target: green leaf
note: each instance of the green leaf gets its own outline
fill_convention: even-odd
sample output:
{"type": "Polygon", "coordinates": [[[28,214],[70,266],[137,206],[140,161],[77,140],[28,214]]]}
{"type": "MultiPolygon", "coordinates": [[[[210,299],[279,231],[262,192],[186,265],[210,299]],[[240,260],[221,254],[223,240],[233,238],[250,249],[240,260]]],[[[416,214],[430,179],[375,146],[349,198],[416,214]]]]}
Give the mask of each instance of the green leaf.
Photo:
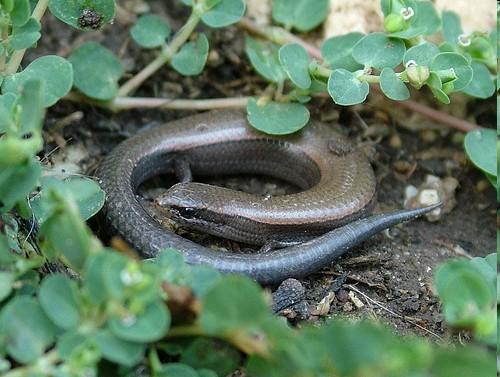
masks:
{"type": "MultiPolygon", "coordinates": [[[[41,173],[41,167],[38,161],[31,159],[24,163],[1,169],[0,170],[0,201],[3,203],[2,210],[9,210],[19,201],[25,199],[35,186],[41,173]]],[[[2,154],[2,146],[0,142],[0,154],[2,154]]]]}
{"type": "Polygon", "coordinates": [[[457,77],[457,80],[453,82],[454,87],[454,91],[458,91],[463,89],[469,84],[472,79],[473,72],[467,60],[462,55],[455,53],[448,52],[444,52],[437,55],[431,64],[430,69],[434,71],[453,69],[457,77]]]}
{"type": "Polygon", "coordinates": [[[79,20],[85,10],[93,12],[95,17],[99,19],[97,27],[112,21],[115,15],[115,0],[74,0],[70,1],[66,0],[49,0],[49,10],[57,18],[75,28],[82,30],[94,29],[96,27],[82,26],[79,20]]]}
{"type": "Polygon", "coordinates": [[[310,115],[308,110],[304,105],[297,103],[281,103],[271,102],[261,105],[253,98],[248,101],[247,108],[247,119],[252,126],[258,130],[271,135],[286,135],[296,132],[304,127],[308,123],[310,115]]]}
{"type": "Polygon", "coordinates": [[[428,42],[423,43],[412,47],[406,51],[403,61],[405,65],[412,60],[418,65],[426,66],[430,66],[435,56],[439,54],[439,48],[435,44],[428,42]]]}
{"type": "Polygon", "coordinates": [[[115,96],[118,88],[117,82],[124,72],[121,63],[114,53],[108,49],[95,42],[86,42],[73,51],[69,59],[73,66],[74,72],[74,84],[76,88],[89,97],[101,100],[110,100],[115,96]]]}
{"type": "Polygon", "coordinates": [[[362,82],[354,76],[354,74],[344,69],[336,69],[331,74],[328,81],[328,92],[336,104],[346,106],[358,104],[364,102],[369,92],[369,84],[366,82],[362,82]]]}
{"type": "Polygon", "coordinates": [[[81,270],[91,249],[91,245],[93,241],[90,235],[90,231],[80,217],[75,203],[70,199],[61,199],[61,192],[51,187],[46,194],[55,202],[56,209],[52,215],[43,223],[40,229],[40,236],[42,236],[42,246],[45,252],[55,256],[61,256],[67,264],[77,271],[81,270]]]}
{"type": "Polygon", "coordinates": [[[445,317],[446,321],[455,326],[473,326],[483,311],[490,310],[496,303],[496,296],[491,291],[485,278],[476,270],[471,268],[468,261],[460,260],[447,263],[441,266],[437,271],[435,275],[435,282],[438,293],[443,304],[445,317]]]}
{"type": "Polygon", "coordinates": [[[209,26],[215,28],[219,28],[228,26],[235,23],[239,21],[245,12],[245,0],[221,0],[213,7],[207,12],[203,14],[201,18],[204,23],[209,26]]]}
{"type": "Polygon", "coordinates": [[[238,350],[225,343],[213,339],[197,338],[191,342],[187,348],[181,354],[180,362],[189,365],[194,368],[199,369],[205,368],[215,371],[218,376],[228,376],[237,369],[241,361],[241,356],[238,350]]]}
{"type": "Polygon", "coordinates": [[[324,42],[321,47],[321,53],[324,59],[332,69],[337,69],[342,68],[352,72],[363,68],[363,65],[359,64],[352,56],[352,50],[355,44],[364,36],[362,33],[354,32],[340,36],[332,37],[324,42]]]}
{"type": "Polygon", "coordinates": [[[329,0],[273,0],[272,5],[272,16],[275,21],[284,25],[286,29],[294,28],[302,32],[305,32],[313,29],[323,22],[328,13],[329,7],[329,0]]]}
{"type": "Polygon", "coordinates": [[[262,322],[269,318],[270,313],[259,286],[256,283],[245,277],[235,276],[227,276],[220,279],[204,297],[202,300],[202,311],[199,318],[199,323],[203,329],[209,334],[220,335],[226,335],[235,331],[248,332],[252,332],[261,328],[262,322]],[[223,322],[220,318],[224,318],[223,322]]]}
{"type": "Polygon", "coordinates": [[[269,81],[276,82],[281,82],[286,78],[286,74],[283,70],[278,57],[278,49],[277,45],[268,43],[264,44],[259,42],[253,38],[247,37],[245,44],[246,44],[245,49],[247,56],[248,56],[253,67],[257,72],[269,81]]]}
{"type": "Polygon", "coordinates": [[[433,96],[441,102],[445,104],[449,104],[450,100],[448,96],[442,89],[443,86],[441,80],[437,74],[433,72],[431,72],[427,81],[427,84],[431,90],[433,96]]]}
{"type": "Polygon", "coordinates": [[[94,339],[98,345],[102,353],[103,357],[110,361],[118,363],[118,364],[130,367],[140,362],[143,357],[145,349],[145,345],[143,344],[125,341],[117,337],[109,330],[100,330],[94,337],[94,339]]]}
{"type": "Polygon", "coordinates": [[[497,253],[492,253],[485,257],[475,257],[470,260],[470,265],[474,268],[489,282],[492,294],[495,296],[497,295],[496,289],[497,281],[497,253]]]}
{"type": "Polygon", "coordinates": [[[161,370],[157,373],[157,377],[200,377],[198,373],[191,366],[179,363],[170,363],[162,366],[161,370]]]}
{"type": "Polygon", "coordinates": [[[109,327],[115,336],[125,340],[143,343],[152,342],[160,339],[166,335],[170,325],[170,314],[163,302],[157,301],[147,306],[144,312],[130,318],[121,318],[117,316],[113,316],[109,321],[109,327]]]}
{"type": "Polygon", "coordinates": [[[13,26],[18,27],[24,25],[29,19],[31,15],[31,10],[29,0],[16,0],[14,3],[14,7],[10,14],[10,18],[13,26]]]}
{"type": "Polygon", "coordinates": [[[39,79],[44,82],[42,96],[42,102],[44,107],[50,107],[69,92],[73,83],[73,70],[71,64],[65,59],[61,57],[53,55],[46,55],[35,60],[31,63],[21,72],[6,77],[2,86],[2,93],[10,93],[19,94],[23,86],[28,80],[39,79]]]}
{"type": "Polygon", "coordinates": [[[198,35],[196,41],[184,44],[180,51],[174,56],[171,62],[172,67],[178,72],[186,76],[197,75],[202,72],[208,56],[209,46],[207,37],[203,33],[198,35]]]}
{"type": "Polygon", "coordinates": [[[75,327],[79,324],[80,318],[76,295],[76,283],[66,276],[61,274],[54,274],[44,279],[40,287],[39,296],[40,303],[46,314],[54,324],[63,329],[67,330],[75,327]]]}
{"type": "Polygon", "coordinates": [[[190,285],[194,292],[197,297],[201,297],[205,295],[217,281],[221,278],[221,274],[216,270],[208,266],[202,265],[194,265],[190,267],[192,276],[190,280],[190,285]]]}
{"type": "Polygon", "coordinates": [[[30,18],[25,24],[19,27],[14,27],[10,38],[9,43],[10,47],[16,50],[20,50],[28,48],[32,46],[40,39],[41,35],[40,31],[41,27],[40,23],[36,19],[30,18]]]}
{"type": "Polygon", "coordinates": [[[478,347],[457,347],[453,349],[439,348],[435,349],[433,362],[429,372],[431,376],[448,377],[488,377],[495,376],[496,372],[496,362],[494,353],[488,353],[478,347]]]}
{"type": "Polygon", "coordinates": [[[402,62],[406,50],[404,42],[402,40],[388,37],[383,33],[372,33],[359,40],[353,48],[352,55],[357,62],[366,66],[380,69],[385,68],[393,68],[402,62]]]}
{"type": "Polygon", "coordinates": [[[394,71],[390,68],[384,68],[381,73],[380,78],[380,85],[381,89],[385,95],[389,98],[393,100],[400,101],[406,100],[410,97],[410,93],[408,89],[404,83],[400,80],[394,71]]]}
{"type": "Polygon", "coordinates": [[[0,333],[2,334],[8,354],[19,363],[31,363],[38,359],[44,352],[47,347],[54,342],[55,328],[42,310],[39,304],[34,298],[26,296],[17,296],[7,303],[2,309],[0,313],[0,333]]]}
{"type": "Polygon", "coordinates": [[[96,342],[87,334],[80,333],[75,330],[65,332],[57,339],[57,351],[62,360],[71,365],[77,364],[79,368],[84,368],[88,370],[96,366],[100,359],[101,355],[96,342]]]}
{"type": "Polygon", "coordinates": [[[442,11],[442,25],[444,38],[447,43],[454,47],[458,46],[458,38],[463,32],[460,19],[458,15],[454,11],[442,11]]]}
{"type": "Polygon", "coordinates": [[[471,67],[473,72],[473,76],[471,81],[468,86],[463,89],[463,92],[471,96],[484,99],[491,97],[495,92],[495,84],[487,67],[482,63],[475,61],[471,61],[471,67]]]}
{"type": "Polygon", "coordinates": [[[159,251],[153,262],[159,266],[162,272],[162,279],[171,284],[178,285],[189,285],[192,279],[192,270],[185,262],[182,254],[176,250],[172,249],[164,249],[159,251]]]}
{"type": "Polygon", "coordinates": [[[162,46],[165,42],[166,38],[168,38],[171,32],[169,25],[163,17],[152,14],[148,14],[140,17],[130,31],[132,37],[136,43],[145,48],[156,48],[162,46]]]}
{"type": "Polygon", "coordinates": [[[482,128],[477,130],[471,131],[466,134],[464,142],[465,151],[470,159],[478,168],[491,175],[497,177],[497,152],[496,148],[497,136],[495,130],[482,128]]]}
{"type": "Polygon", "coordinates": [[[75,176],[62,180],[51,178],[46,178],[42,179],[42,189],[39,195],[38,195],[31,200],[31,206],[38,223],[41,224],[52,214],[52,210],[51,206],[47,206],[45,202],[45,190],[54,184],[64,189],[75,201],[78,207],[79,212],[83,220],[87,220],[96,214],[103,207],[105,200],[105,193],[94,180],[84,177],[75,176]]]}
{"type": "Polygon", "coordinates": [[[304,48],[299,44],[294,43],[288,44],[280,48],[279,53],[279,60],[291,81],[298,87],[302,89],[306,89],[310,87],[311,81],[308,68],[309,66],[309,56],[304,48]]]}
{"type": "Polygon", "coordinates": [[[9,296],[12,291],[12,284],[14,283],[15,279],[15,278],[12,272],[8,271],[0,271],[0,302],[2,302],[5,298],[9,296]]]}
{"type": "Polygon", "coordinates": [[[42,104],[43,82],[37,79],[26,81],[22,90],[21,95],[18,101],[18,104],[21,108],[19,136],[30,134],[34,134],[40,131],[44,113],[44,109],[42,104]]]}
{"type": "Polygon", "coordinates": [[[102,288],[105,287],[104,277],[107,273],[106,269],[106,261],[111,254],[111,258],[116,254],[106,249],[97,254],[89,256],[85,266],[84,273],[85,278],[84,281],[83,290],[92,303],[99,305],[104,303],[108,298],[107,290],[102,288]]]}
{"type": "Polygon", "coordinates": [[[416,3],[414,0],[381,0],[380,4],[381,6],[382,11],[385,17],[392,13],[395,14],[400,14],[401,10],[404,8],[409,7],[413,8],[415,14],[418,10],[416,3]]]}
{"type": "Polygon", "coordinates": [[[435,8],[434,4],[430,1],[417,1],[417,17],[413,25],[413,26],[417,28],[422,27],[425,29],[423,33],[425,35],[431,35],[437,32],[441,26],[441,20],[438,13],[435,8]]]}

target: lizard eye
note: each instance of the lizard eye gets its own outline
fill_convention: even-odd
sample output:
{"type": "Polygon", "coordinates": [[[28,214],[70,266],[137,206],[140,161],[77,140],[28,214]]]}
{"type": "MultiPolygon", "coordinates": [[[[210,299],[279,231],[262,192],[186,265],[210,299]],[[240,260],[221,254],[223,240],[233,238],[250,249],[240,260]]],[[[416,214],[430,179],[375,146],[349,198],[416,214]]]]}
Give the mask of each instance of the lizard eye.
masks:
{"type": "Polygon", "coordinates": [[[182,207],[184,208],[179,208],[179,213],[183,218],[187,218],[188,219],[196,217],[196,215],[198,211],[196,208],[188,207],[182,207]]]}

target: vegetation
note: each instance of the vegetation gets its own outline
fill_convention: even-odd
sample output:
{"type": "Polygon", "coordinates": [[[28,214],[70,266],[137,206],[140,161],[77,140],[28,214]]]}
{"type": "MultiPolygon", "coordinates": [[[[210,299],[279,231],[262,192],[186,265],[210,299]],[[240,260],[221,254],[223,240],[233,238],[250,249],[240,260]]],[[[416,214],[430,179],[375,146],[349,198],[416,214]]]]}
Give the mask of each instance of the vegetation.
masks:
{"type": "MultiPolygon", "coordinates": [[[[185,76],[202,72],[209,50],[208,37],[194,30],[199,23],[215,29],[239,22],[245,10],[244,0],[181,0],[192,12],[183,27],[174,34],[164,19],[151,13],[140,17],[130,31],[133,40],[145,49],[157,49],[157,55],[147,66],[122,84],[124,69],[118,57],[101,45],[90,41],[77,47],[68,59],[53,55],[41,56],[21,70],[20,64],[27,48],[34,48],[41,37],[41,20],[47,9],[62,21],[82,31],[99,29],[114,18],[115,0],[0,0],[0,75],[0,370],[4,376],[91,376],[95,375],[224,376],[242,365],[251,376],[433,376],[446,377],[491,376],[496,370],[495,353],[498,297],[495,253],[485,258],[448,262],[437,271],[434,284],[443,304],[443,314],[450,327],[472,331],[475,340],[470,345],[436,345],[419,338],[400,338],[381,326],[367,321],[352,324],[336,319],[323,326],[294,329],[270,313],[268,298],[257,285],[245,277],[223,276],[204,266],[187,266],[177,252],[165,249],[154,262],[137,260],[133,255],[104,247],[83,222],[101,209],[105,195],[94,181],[79,177],[60,179],[43,176],[43,162],[36,157],[43,145],[42,124],[45,109],[62,99],[86,101],[117,111],[150,104],[150,99],[135,101],[130,96],[145,80],[166,64],[185,76]],[[67,269],[53,272],[54,261],[61,261],[67,269]]],[[[446,11],[440,18],[430,1],[382,0],[385,32],[366,35],[351,33],[324,41],[321,58],[312,61],[303,43],[288,43],[290,30],[309,31],[322,22],[327,12],[327,0],[273,1],[273,19],[285,28],[269,29],[268,41],[247,38],[246,52],[253,67],[271,84],[261,93],[244,101],[251,125],[269,134],[288,134],[305,126],[310,118],[306,103],[315,95],[327,92],[337,105],[351,105],[365,101],[372,84],[393,100],[409,99],[408,85],[417,89],[428,87],[439,101],[449,103],[449,94],[458,90],[483,99],[494,94],[495,86],[492,76],[496,70],[496,33],[463,35],[457,15],[446,11]],[[439,46],[424,39],[441,29],[445,42],[439,46]]],[[[496,186],[495,155],[478,151],[496,149],[494,131],[479,130],[466,137],[465,148],[473,162],[486,173],[489,180],[496,186]]]]}

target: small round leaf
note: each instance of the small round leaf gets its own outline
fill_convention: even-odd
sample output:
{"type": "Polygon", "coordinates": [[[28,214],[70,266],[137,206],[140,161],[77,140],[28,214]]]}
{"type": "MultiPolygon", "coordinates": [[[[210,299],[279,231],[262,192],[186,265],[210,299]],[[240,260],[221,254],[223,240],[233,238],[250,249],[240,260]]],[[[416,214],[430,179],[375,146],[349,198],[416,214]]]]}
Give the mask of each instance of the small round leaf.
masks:
{"type": "Polygon", "coordinates": [[[151,342],[161,339],[167,332],[170,325],[170,314],[163,302],[156,302],[147,306],[144,312],[138,315],[133,319],[129,319],[123,320],[122,318],[116,317],[111,318],[109,322],[109,327],[115,336],[128,341],[138,342],[142,343],[151,342]]]}
{"type": "Polygon", "coordinates": [[[496,146],[497,138],[496,131],[492,129],[487,129],[481,128],[467,133],[464,142],[465,151],[473,163],[480,169],[487,173],[496,177],[497,175],[497,163],[496,146]]]}
{"type": "Polygon", "coordinates": [[[246,53],[249,58],[252,65],[257,72],[269,81],[276,82],[282,81],[286,78],[286,74],[283,69],[279,61],[278,52],[278,47],[273,44],[263,44],[252,38],[248,37],[247,36],[245,49],[246,53]]]}
{"type": "Polygon", "coordinates": [[[321,47],[321,52],[324,59],[330,66],[331,68],[336,69],[343,68],[352,72],[363,68],[363,65],[359,64],[352,56],[352,50],[355,44],[364,36],[363,33],[353,32],[340,36],[331,37],[324,42],[321,47]]]}
{"type": "Polygon", "coordinates": [[[70,90],[73,83],[73,69],[71,64],[65,59],[61,57],[53,55],[46,55],[35,60],[31,63],[22,71],[13,75],[6,77],[2,85],[3,93],[11,92],[19,95],[23,86],[28,81],[34,79],[39,79],[45,83],[42,86],[42,103],[44,107],[49,107],[56,103],[59,99],[67,94],[70,90]]]}
{"type": "Polygon", "coordinates": [[[423,43],[410,48],[406,52],[403,61],[406,65],[408,62],[413,60],[416,64],[429,67],[435,56],[439,54],[439,48],[435,44],[428,42],[423,43]]]}
{"type": "Polygon", "coordinates": [[[207,25],[214,28],[219,28],[228,26],[235,23],[239,21],[245,12],[246,5],[244,0],[222,0],[207,12],[202,15],[202,21],[207,25]]]}
{"type": "Polygon", "coordinates": [[[27,22],[30,17],[31,13],[30,0],[16,0],[14,3],[14,7],[10,13],[10,19],[14,27],[15,26],[22,26],[27,22]]]}
{"type": "Polygon", "coordinates": [[[85,0],[74,0],[70,1],[66,0],[49,0],[49,10],[53,15],[62,21],[77,29],[84,30],[95,29],[106,23],[108,23],[113,20],[115,13],[115,0],[95,0],[91,1],[85,0]],[[87,24],[81,22],[84,12],[90,12],[94,22],[87,26],[87,24]]]}
{"type": "Polygon", "coordinates": [[[384,33],[372,33],[359,40],[353,48],[352,55],[357,62],[366,66],[380,69],[388,67],[389,68],[393,68],[400,64],[403,59],[406,50],[404,42],[399,39],[387,37],[384,33]]]}
{"type": "Polygon", "coordinates": [[[287,28],[294,28],[302,32],[305,32],[313,29],[323,22],[328,13],[330,0],[273,0],[272,5],[272,16],[275,21],[282,24],[287,28]]]}
{"type": "Polygon", "coordinates": [[[410,96],[410,93],[407,87],[398,77],[394,71],[390,68],[384,68],[381,73],[380,78],[380,85],[381,89],[386,96],[392,100],[401,101],[407,100],[410,96]]]}
{"type": "Polygon", "coordinates": [[[145,345],[140,343],[126,341],[116,337],[110,330],[102,330],[93,337],[98,346],[104,358],[122,365],[130,367],[140,362],[143,357],[145,349],[145,345]]]}
{"type": "Polygon", "coordinates": [[[292,82],[298,87],[302,89],[306,89],[310,87],[311,83],[311,80],[308,69],[309,65],[309,56],[304,48],[300,44],[295,43],[291,44],[287,44],[280,48],[279,53],[279,59],[285,71],[292,82]]]}
{"type": "Polygon", "coordinates": [[[100,100],[111,100],[115,95],[118,88],[117,82],[123,74],[123,68],[119,60],[110,50],[95,42],[86,42],[73,51],[69,59],[73,66],[74,72],[74,84],[76,88],[89,97],[100,100]]]}
{"type": "Polygon", "coordinates": [[[458,43],[458,38],[463,32],[460,19],[458,15],[454,11],[442,11],[442,23],[443,35],[446,42],[452,46],[456,47],[458,43]]]}
{"type": "Polygon", "coordinates": [[[177,363],[169,363],[164,365],[158,373],[156,377],[200,377],[196,370],[190,366],[185,364],[177,363]]]}
{"type": "Polygon", "coordinates": [[[80,318],[76,295],[76,287],[74,282],[66,276],[61,274],[54,274],[44,279],[40,287],[39,297],[41,305],[48,317],[59,327],[66,330],[76,327],[78,325],[80,318]]]}
{"type": "Polygon", "coordinates": [[[495,84],[487,67],[482,63],[475,61],[471,61],[471,67],[473,71],[473,77],[469,85],[464,88],[463,92],[471,96],[484,99],[491,97],[495,91],[495,84]]]}
{"type": "Polygon", "coordinates": [[[10,47],[16,50],[20,50],[28,48],[34,45],[38,41],[41,36],[40,30],[41,28],[40,22],[33,18],[30,18],[25,24],[19,27],[14,27],[10,38],[9,43],[10,47]]]}
{"type": "Polygon", "coordinates": [[[228,334],[235,330],[252,329],[261,325],[263,321],[267,320],[270,315],[267,304],[264,300],[260,287],[256,283],[245,277],[237,276],[227,276],[220,279],[203,298],[202,306],[203,310],[199,318],[199,323],[203,329],[209,334],[217,334],[219,335],[228,334]]]}
{"type": "Polygon", "coordinates": [[[458,91],[463,89],[469,84],[472,79],[473,73],[472,69],[469,63],[465,57],[457,53],[447,52],[436,55],[430,67],[432,71],[446,70],[451,68],[454,70],[457,77],[456,81],[453,82],[454,87],[454,91],[458,91]]]}
{"type": "Polygon", "coordinates": [[[171,62],[172,67],[178,72],[186,76],[196,75],[202,72],[208,56],[209,46],[208,40],[205,34],[199,34],[195,42],[187,42],[173,58],[171,62]]]}
{"type": "Polygon", "coordinates": [[[154,48],[162,46],[165,42],[166,38],[168,38],[171,32],[170,28],[164,18],[158,15],[148,14],[140,17],[130,31],[132,37],[136,43],[145,48],[154,48]]]}
{"type": "Polygon", "coordinates": [[[26,296],[17,296],[6,304],[0,312],[0,332],[3,336],[5,346],[8,353],[12,358],[21,363],[26,364],[33,362],[41,356],[47,347],[53,343],[55,334],[55,328],[43,311],[40,305],[34,298],[26,296]]]}
{"type": "Polygon", "coordinates": [[[333,100],[337,104],[346,106],[358,104],[364,102],[369,92],[369,84],[366,82],[362,82],[358,79],[350,72],[344,69],[336,69],[331,74],[328,81],[328,91],[333,100]]]}
{"type": "Polygon", "coordinates": [[[247,106],[247,118],[250,124],[256,129],[268,134],[275,135],[284,135],[296,132],[304,127],[308,123],[310,116],[308,109],[304,105],[297,103],[280,103],[272,102],[261,105],[254,99],[249,99],[247,106]]]}

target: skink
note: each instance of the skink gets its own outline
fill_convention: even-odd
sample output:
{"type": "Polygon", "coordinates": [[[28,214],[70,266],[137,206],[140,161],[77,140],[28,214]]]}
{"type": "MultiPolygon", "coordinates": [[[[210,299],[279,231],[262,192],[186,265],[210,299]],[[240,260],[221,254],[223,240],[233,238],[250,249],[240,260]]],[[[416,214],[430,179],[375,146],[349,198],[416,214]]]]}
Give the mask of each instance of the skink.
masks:
{"type": "Polygon", "coordinates": [[[260,133],[248,126],[244,114],[238,111],[214,111],[175,121],[139,134],[123,142],[103,161],[97,173],[107,197],[104,211],[107,222],[117,233],[147,258],[153,257],[163,248],[174,248],[183,253],[186,261],[192,264],[208,264],[225,273],[243,273],[263,284],[277,283],[288,277],[301,277],[317,270],[365,239],[388,227],[417,217],[435,207],[403,211],[360,219],[369,213],[375,201],[376,189],[374,174],[367,159],[346,140],[324,124],[313,123],[297,134],[279,138],[260,133]],[[255,244],[277,241],[283,243],[307,240],[301,244],[258,254],[217,252],[186,239],[165,228],[152,218],[137,199],[137,192],[140,185],[152,176],[175,172],[181,166],[188,166],[194,176],[240,174],[263,174],[286,180],[303,190],[299,193],[267,198],[211,185],[189,182],[175,184],[160,200],[177,222],[184,226],[239,241],[255,244]]]}

